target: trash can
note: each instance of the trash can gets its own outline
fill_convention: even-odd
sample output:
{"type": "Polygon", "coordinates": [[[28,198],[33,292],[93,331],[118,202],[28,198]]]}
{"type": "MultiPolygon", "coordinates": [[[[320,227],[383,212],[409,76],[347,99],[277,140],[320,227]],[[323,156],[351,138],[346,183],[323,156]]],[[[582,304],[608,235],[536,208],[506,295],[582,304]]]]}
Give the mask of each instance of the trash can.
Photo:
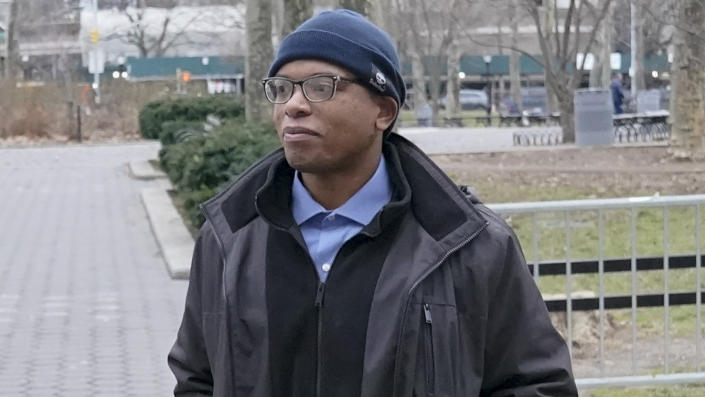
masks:
{"type": "Polygon", "coordinates": [[[580,89],[575,91],[574,98],[574,115],[576,144],[580,146],[612,145],[614,141],[613,114],[613,104],[610,90],[606,89],[580,89]]]}
{"type": "Polygon", "coordinates": [[[430,105],[426,103],[417,108],[415,112],[417,120],[417,125],[423,127],[428,127],[432,126],[433,111],[430,105]]]}
{"type": "Polygon", "coordinates": [[[657,111],[661,109],[661,92],[657,89],[651,89],[649,90],[642,90],[637,93],[636,109],[637,113],[642,113],[654,111],[657,111]]]}

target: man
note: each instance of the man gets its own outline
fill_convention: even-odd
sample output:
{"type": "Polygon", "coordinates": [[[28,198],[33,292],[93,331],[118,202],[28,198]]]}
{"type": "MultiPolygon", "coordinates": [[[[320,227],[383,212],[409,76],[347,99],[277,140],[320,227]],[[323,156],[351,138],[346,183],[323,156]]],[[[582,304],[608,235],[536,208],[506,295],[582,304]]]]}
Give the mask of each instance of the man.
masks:
{"type": "Polygon", "coordinates": [[[618,73],[614,75],[610,86],[611,90],[613,104],[614,114],[623,114],[623,105],[624,95],[622,83],[622,75],[618,73]]]}
{"type": "Polygon", "coordinates": [[[196,242],[184,318],[168,361],[177,379],[176,396],[380,396],[577,396],[566,345],[550,323],[546,307],[529,274],[516,238],[504,222],[481,204],[472,200],[414,145],[390,131],[406,93],[395,48],[388,35],[355,12],[340,10],[320,13],[283,40],[263,85],[267,98],[274,103],[273,120],[283,147],[259,161],[223,192],[203,205],[206,221],[196,242]]]}

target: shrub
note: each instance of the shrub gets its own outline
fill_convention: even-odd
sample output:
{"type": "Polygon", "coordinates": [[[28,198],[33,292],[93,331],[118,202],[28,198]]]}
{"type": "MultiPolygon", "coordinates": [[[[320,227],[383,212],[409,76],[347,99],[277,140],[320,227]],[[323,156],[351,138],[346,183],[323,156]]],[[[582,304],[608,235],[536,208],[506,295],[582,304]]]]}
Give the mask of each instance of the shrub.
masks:
{"type": "Polygon", "coordinates": [[[210,133],[196,136],[183,142],[164,146],[160,152],[160,164],[169,177],[184,202],[185,210],[194,227],[199,227],[203,220],[197,207],[199,203],[209,198],[232,181],[258,159],[277,147],[279,143],[272,124],[251,124],[243,123],[239,120],[230,120],[210,133]]]}
{"type": "Polygon", "coordinates": [[[160,139],[162,124],[169,121],[205,121],[208,114],[214,114],[222,119],[235,118],[244,115],[244,107],[241,99],[227,95],[210,95],[212,96],[170,99],[151,102],[144,106],[140,112],[139,117],[140,132],[143,137],[149,139],[160,139]]]}
{"type": "Polygon", "coordinates": [[[188,121],[179,120],[175,121],[167,121],[162,123],[159,136],[162,145],[169,145],[183,141],[191,137],[204,133],[204,122],[200,121],[188,121]]]}

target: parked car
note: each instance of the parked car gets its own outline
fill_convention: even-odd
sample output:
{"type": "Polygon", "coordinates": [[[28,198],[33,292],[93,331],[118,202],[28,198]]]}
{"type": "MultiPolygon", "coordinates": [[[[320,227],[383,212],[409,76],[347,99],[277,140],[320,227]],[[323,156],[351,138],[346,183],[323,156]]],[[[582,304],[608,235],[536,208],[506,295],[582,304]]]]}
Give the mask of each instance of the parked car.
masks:
{"type": "MultiPolygon", "coordinates": [[[[461,89],[459,92],[459,103],[462,110],[487,109],[489,106],[489,102],[488,97],[485,91],[481,90],[469,89],[461,89]]],[[[448,99],[447,95],[440,100],[440,107],[445,110],[448,99]]]]}
{"type": "MultiPolygon", "coordinates": [[[[523,112],[525,116],[548,116],[548,109],[547,96],[545,87],[525,87],[521,89],[521,97],[523,112]]],[[[518,106],[511,96],[507,96],[500,101],[499,108],[500,114],[506,116],[520,116],[518,106]]]]}

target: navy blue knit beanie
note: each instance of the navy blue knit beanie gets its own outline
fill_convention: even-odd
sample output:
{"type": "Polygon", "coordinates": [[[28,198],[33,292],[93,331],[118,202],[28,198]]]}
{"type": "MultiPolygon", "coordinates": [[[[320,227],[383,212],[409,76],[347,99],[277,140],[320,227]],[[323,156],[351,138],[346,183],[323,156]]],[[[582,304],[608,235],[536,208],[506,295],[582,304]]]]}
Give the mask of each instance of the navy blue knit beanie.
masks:
{"type": "Polygon", "coordinates": [[[341,66],[350,71],[373,91],[383,96],[389,96],[395,99],[400,110],[405,98],[406,91],[396,50],[388,34],[354,11],[340,9],[333,11],[324,11],[303,23],[282,41],[268,73],[269,77],[274,76],[283,65],[294,60],[311,59],[320,60],[341,66]]]}

